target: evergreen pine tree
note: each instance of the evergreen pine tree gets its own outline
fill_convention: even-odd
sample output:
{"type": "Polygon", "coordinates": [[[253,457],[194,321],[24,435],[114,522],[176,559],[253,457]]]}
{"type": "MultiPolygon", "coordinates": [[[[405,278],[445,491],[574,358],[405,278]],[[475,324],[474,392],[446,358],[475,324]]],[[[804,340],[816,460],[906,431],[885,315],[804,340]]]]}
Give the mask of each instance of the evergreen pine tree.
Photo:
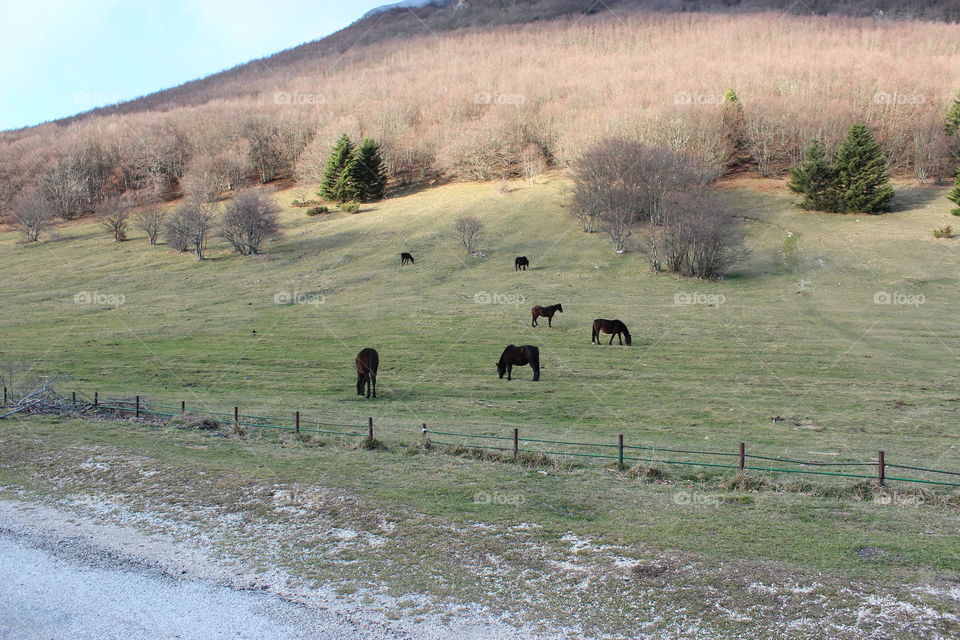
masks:
{"type": "Polygon", "coordinates": [[[890,177],[886,165],[886,161],[872,133],[865,125],[857,123],[852,125],[845,140],[841,144],[837,151],[833,165],[836,172],[836,185],[838,198],[843,211],[853,212],[878,213],[887,210],[895,192],[889,184],[890,177]]]}
{"type": "Polygon", "coordinates": [[[957,135],[960,131],[960,93],[958,93],[946,115],[945,126],[945,131],[947,135],[952,136],[957,135]]]}
{"type": "MultiPolygon", "coordinates": [[[[960,205],[960,167],[958,167],[954,177],[954,188],[948,193],[947,198],[951,201],[958,205],[960,205]]],[[[950,211],[955,215],[960,216],[960,206],[950,211]]]]}
{"type": "Polygon", "coordinates": [[[370,138],[365,138],[355,153],[355,162],[351,168],[351,172],[354,180],[362,189],[358,199],[364,202],[383,198],[386,182],[386,174],[382,157],[380,145],[370,138]]]}
{"type": "Polygon", "coordinates": [[[362,201],[364,192],[364,186],[361,181],[362,173],[359,168],[359,163],[355,152],[347,161],[334,187],[334,201],[338,203],[353,202],[358,202],[362,201]]]}
{"type": "Polygon", "coordinates": [[[728,88],[721,104],[721,113],[723,132],[727,147],[727,165],[734,165],[746,155],[746,144],[745,121],[743,106],[738,96],[732,88],[728,88]]]}
{"type": "Polygon", "coordinates": [[[803,196],[800,206],[807,209],[823,211],[839,211],[839,205],[835,185],[836,174],[832,165],[827,159],[824,149],[819,140],[815,139],[810,141],[804,152],[804,158],[799,164],[791,170],[791,176],[787,186],[793,191],[803,196]]]}
{"type": "Polygon", "coordinates": [[[337,142],[329,156],[320,189],[319,195],[325,199],[337,202],[344,202],[337,186],[341,184],[344,171],[354,155],[354,145],[346,134],[343,134],[337,142]]]}

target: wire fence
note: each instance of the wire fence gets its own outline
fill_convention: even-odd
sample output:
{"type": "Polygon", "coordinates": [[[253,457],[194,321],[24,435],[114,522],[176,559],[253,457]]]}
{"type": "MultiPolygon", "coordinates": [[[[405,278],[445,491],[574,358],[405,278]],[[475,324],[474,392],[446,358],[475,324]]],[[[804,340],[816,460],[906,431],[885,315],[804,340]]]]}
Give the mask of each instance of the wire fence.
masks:
{"type": "MultiPolygon", "coordinates": [[[[888,482],[914,483],[960,488],[960,472],[891,462],[884,450],[867,460],[840,460],[820,461],[748,453],[746,443],[738,443],[737,451],[702,450],[626,444],[624,435],[618,435],[616,442],[590,442],[521,437],[518,427],[509,435],[483,434],[436,430],[423,424],[420,431],[423,441],[435,445],[505,452],[517,457],[523,454],[539,454],[566,458],[616,461],[620,467],[633,463],[696,467],[707,469],[732,470],[741,473],[752,471],[875,480],[882,485],[888,482]]],[[[74,407],[144,419],[169,418],[188,414],[209,419],[213,424],[256,429],[269,429],[303,433],[374,439],[374,421],[372,417],[364,424],[328,422],[318,419],[308,419],[295,411],[288,417],[265,416],[243,413],[235,406],[232,413],[217,412],[189,407],[182,401],[179,406],[150,402],[139,396],[129,399],[100,399],[96,392],[91,399],[73,392],[70,401],[74,407]]],[[[10,406],[7,389],[3,389],[3,407],[10,406]]]]}

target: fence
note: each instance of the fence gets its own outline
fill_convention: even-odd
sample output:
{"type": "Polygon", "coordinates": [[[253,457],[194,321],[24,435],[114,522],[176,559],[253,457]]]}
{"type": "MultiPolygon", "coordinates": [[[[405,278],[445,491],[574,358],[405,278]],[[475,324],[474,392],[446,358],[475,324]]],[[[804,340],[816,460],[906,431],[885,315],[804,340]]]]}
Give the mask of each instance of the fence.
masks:
{"type": "MultiPolygon", "coordinates": [[[[512,429],[512,435],[506,436],[434,430],[422,424],[422,436],[432,444],[509,452],[517,458],[522,452],[566,457],[614,460],[622,467],[628,462],[636,462],[730,470],[812,475],[875,480],[882,486],[888,481],[956,487],[960,487],[960,472],[893,463],[888,461],[885,451],[878,451],[876,458],[868,461],[813,461],[748,453],[746,443],[739,443],[737,451],[711,451],[658,447],[627,444],[623,434],[618,435],[616,443],[580,442],[520,437],[519,428],[512,429]],[[699,458],[682,460],[664,456],[672,454],[699,458]],[[906,477],[909,473],[930,475],[936,478],[906,477]],[[574,452],[560,447],[577,447],[574,452]],[[454,442],[435,437],[458,439],[454,442]],[[959,480],[950,483],[946,478],[959,480]],[[888,471],[899,474],[889,476],[888,471]]],[[[177,406],[145,402],[139,394],[132,400],[100,400],[96,391],[91,401],[84,403],[96,411],[109,411],[131,414],[136,418],[155,416],[171,417],[188,413],[200,416],[210,416],[215,423],[260,429],[272,429],[374,439],[374,422],[371,416],[364,425],[325,422],[302,419],[299,410],[287,418],[258,416],[240,413],[239,407],[234,407],[232,413],[221,413],[189,408],[182,402],[177,406]]],[[[3,389],[3,406],[8,406],[8,391],[3,389]]],[[[78,407],[77,392],[71,394],[71,403],[78,407]]]]}

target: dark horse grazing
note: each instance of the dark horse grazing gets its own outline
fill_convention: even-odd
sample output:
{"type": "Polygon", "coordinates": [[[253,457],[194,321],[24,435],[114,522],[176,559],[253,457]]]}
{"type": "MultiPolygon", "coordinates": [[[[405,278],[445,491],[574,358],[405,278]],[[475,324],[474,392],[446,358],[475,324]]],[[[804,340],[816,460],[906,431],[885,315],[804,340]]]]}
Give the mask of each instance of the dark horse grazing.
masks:
{"type": "Polygon", "coordinates": [[[525,256],[520,256],[515,258],[515,270],[526,270],[529,265],[529,259],[525,256]]]}
{"type": "Polygon", "coordinates": [[[556,312],[563,312],[562,304],[557,304],[546,307],[540,306],[535,306],[531,308],[532,318],[532,326],[535,327],[539,326],[537,320],[538,317],[546,317],[548,320],[548,327],[552,327],[552,319],[556,312]]]}
{"type": "Polygon", "coordinates": [[[414,264],[414,258],[410,253],[406,252],[401,252],[401,265],[414,264]]]}
{"type": "Polygon", "coordinates": [[[523,366],[529,364],[533,370],[534,375],[533,381],[540,381],[540,372],[539,351],[537,347],[530,345],[524,345],[519,347],[514,345],[509,345],[504,350],[497,364],[497,368],[499,376],[501,380],[506,372],[508,381],[512,379],[511,375],[513,366],[523,366]]]}
{"type": "Polygon", "coordinates": [[[632,344],[631,336],[626,326],[619,320],[595,319],[593,323],[592,332],[592,344],[600,344],[599,333],[611,334],[610,344],[612,344],[613,338],[617,336],[622,346],[625,338],[627,346],[632,344]]]}
{"type": "Polygon", "coordinates": [[[357,395],[364,395],[365,392],[367,398],[376,397],[376,382],[379,359],[377,351],[371,348],[364,348],[358,354],[355,361],[357,374],[357,395]]]}

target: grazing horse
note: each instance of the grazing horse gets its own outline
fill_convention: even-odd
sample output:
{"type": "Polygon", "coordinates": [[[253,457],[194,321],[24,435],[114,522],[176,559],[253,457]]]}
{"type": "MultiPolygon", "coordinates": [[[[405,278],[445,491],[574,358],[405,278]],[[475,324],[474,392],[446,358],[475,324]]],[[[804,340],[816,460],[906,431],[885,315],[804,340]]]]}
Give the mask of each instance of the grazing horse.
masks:
{"type": "Polygon", "coordinates": [[[520,256],[515,258],[515,270],[526,270],[529,265],[529,259],[525,256],[520,256]]]}
{"type": "Polygon", "coordinates": [[[548,320],[548,327],[552,327],[552,319],[556,312],[563,312],[562,304],[557,304],[546,307],[540,306],[535,306],[531,308],[532,318],[532,326],[535,327],[539,326],[537,320],[538,317],[546,317],[548,320]]]}
{"type": "Polygon", "coordinates": [[[524,345],[519,347],[511,344],[505,348],[497,364],[497,368],[499,376],[501,380],[506,372],[508,381],[512,379],[511,375],[513,366],[523,366],[529,364],[533,370],[534,375],[533,381],[540,381],[540,372],[539,351],[537,347],[530,345],[524,345]]]}
{"type": "Polygon", "coordinates": [[[357,374],[357,395],[364,395],[365,392],[367,398],[376,397],[376,382],[379,359],[377,351],[371,348],[364,348],[358,354],[355,362],[357,374]]]}
{"type": "Polygon", "coordinates": [[[631,336],[625,324],[619,320],[595,319],[592,328],[592,344],[600,344],[599,333],[611,334],[610,345],[615,337],[618,338],[620,345],[623,345],[625,338],[627,346],[631,346],[632,342],[631,336]]]}
{"type": "Polygon", "coordinates": [[[401,265],[414,264],[414,258],[410,253],[406,252],[401,252],[401,265]]]}

